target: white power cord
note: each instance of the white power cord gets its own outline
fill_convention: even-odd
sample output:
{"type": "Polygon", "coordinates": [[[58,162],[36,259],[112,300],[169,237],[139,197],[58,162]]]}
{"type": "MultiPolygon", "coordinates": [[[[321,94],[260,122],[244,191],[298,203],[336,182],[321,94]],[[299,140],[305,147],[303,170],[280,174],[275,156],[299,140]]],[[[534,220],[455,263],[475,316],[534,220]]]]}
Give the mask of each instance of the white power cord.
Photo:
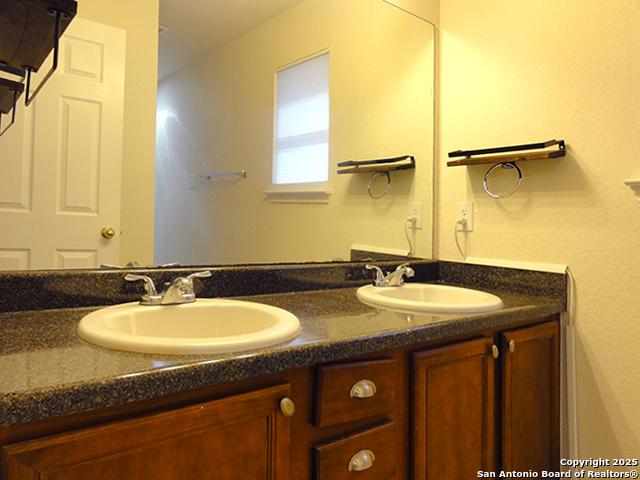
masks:
{"type": "Polygon", "coordinates": [[[409,234],[408,227],[409,223],[410,224],[414,226],[417,220],[415,216],[410,216],[405,219],[404,224],[404,230],[405,236],[409,245],[409,250],[407,254],[407,256],[413,256],[415,252],[414,251],[414,246],[411,239],[409,234]]]}
{"type": "Polygon", "coordinates": [[[456,222],[454,226],[454,237],[455,241],[458,251],[465,261],[467,257],[460,244],[458,236],[458,224],[462,227],[461,231],[466,231],[467,225],[467,220],[463,218],[459,218],[456,222]]]}

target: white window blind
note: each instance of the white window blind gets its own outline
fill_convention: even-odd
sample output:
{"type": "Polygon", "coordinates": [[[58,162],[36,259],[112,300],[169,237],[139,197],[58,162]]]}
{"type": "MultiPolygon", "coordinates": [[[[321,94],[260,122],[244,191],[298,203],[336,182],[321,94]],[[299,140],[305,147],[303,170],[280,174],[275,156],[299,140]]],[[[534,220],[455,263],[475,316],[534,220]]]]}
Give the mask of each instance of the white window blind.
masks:
{"type": "Polygon", "coordinates": [[[329,161],[329,54],[326,53],[277,72],[276,113],[275,144],[273,178],[273,183],[277,185],[328,182],[329,161]]]}

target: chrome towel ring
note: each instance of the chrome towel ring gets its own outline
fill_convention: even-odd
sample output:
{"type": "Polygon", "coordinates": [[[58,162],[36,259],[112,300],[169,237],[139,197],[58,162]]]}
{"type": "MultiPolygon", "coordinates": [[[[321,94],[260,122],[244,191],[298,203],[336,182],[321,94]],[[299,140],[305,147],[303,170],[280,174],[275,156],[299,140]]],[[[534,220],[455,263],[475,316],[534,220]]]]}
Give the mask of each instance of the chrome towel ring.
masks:
{"type": "Polygon", "coordinates": [[[388,193],[390,188],[391,180],[389,172],[385,171],[378,171],[373,174],[370,179],[368,183],[367,189],[369,196],[373,199],[379,199],[383,197],[388,193]],[[387,180],[384,190],[382,193],[376,195],[373,191],[373,184],[375,180],[379,176],[385,176],[387,180]]]}
{"type": "Polygon", "coordinates": [[[465,158],[447,161],[447,167],[476,165],[483,164],[494,164],[484,175],[483,182],[484,191],[491,197],[495,199],[506,199],[513,195],[520,187],[523,181],[523,173],[515,162],[534,160],[554,159],[566,156],[566,145],[565,140],[557,140],[553,139],[545,142],[470,150],[463,151],[459,150],[448,153],[449,158],[463,157],[465,158]],[[500,194],[496,193],[489,188],[489,176],[499,166],[516,172],[517,178],[513,189],[509,192],[500,194]],[[508,154],[508,152],[518,152],[508,154]]]}
{"type": "Polygon", "coordinates": [[[509,197],[515,193],[519,188],[522,184],[523,178],[522,172],[515,162],[504,162],[502,163],[498,163],[489,168],[485,174],[483,180],[483,187],[486,193],[493,198],[498,199],[505,199],[509,197]],[[505,169],[515,169],[517,175],[517,179],[514,188],[510,191],[506,193],[502,194],[498,194],[491,191],[488,185],[488,178],[490,175],[497,167],[501,167],[505,169]]]}

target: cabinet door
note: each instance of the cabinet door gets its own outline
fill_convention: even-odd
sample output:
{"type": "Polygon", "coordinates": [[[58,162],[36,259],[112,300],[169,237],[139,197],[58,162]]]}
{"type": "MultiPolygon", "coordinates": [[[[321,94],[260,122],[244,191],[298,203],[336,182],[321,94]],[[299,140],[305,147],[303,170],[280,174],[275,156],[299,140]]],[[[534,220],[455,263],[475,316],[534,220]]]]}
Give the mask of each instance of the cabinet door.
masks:
{"type": "Polygon", "coordinates": [[[503,370],[503,428],[502,435],[503,469],[525,471],[531,469],[536,471],[547,470],[559,471],[559,328],[557,322],[551,322],[502,334],[503,370]]]}
{"type": "Polygon", "coordinates": [[[205,479],[214,480],[288,480],[289,420],[279,411],[279,401],[289,394],[289,384],[274,387],[144,417],[6,446],[2,449],[3,480],[41,479],[54,480],[149,480],[205,479]]]}
{"type": "Polygon", "coordinates": [[[494,470],[494,361],[491,355],[492,339],[480,339],[414,354],[412,383],[413,419],[412,444],[413,476],[414,480],[431,480],[476,478],[478,470],[494,470]]]}

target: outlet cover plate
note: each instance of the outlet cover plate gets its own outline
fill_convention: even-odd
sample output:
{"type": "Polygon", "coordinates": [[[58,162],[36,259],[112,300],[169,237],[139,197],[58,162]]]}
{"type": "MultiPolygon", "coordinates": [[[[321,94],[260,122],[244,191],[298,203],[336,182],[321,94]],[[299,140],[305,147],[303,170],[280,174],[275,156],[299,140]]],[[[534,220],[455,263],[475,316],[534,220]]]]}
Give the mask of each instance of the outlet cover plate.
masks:
{"type": "Polygon", "coordinates": [[[466,221],[466,228],[459,224],[457,226],[458,231],[472,232],[474,229],[474,203],[458,203],[457,208],[458,214],[456,220],[465,219],[466,221]]]}
{"type": "Polygon", "coordinates": [[[409,216],[412,216],[416,218],[416,222],[412,223],[410,228],[417,230],[421,230],[423,227],[423,202],[414,202],[410,208],[409,216]]]}

